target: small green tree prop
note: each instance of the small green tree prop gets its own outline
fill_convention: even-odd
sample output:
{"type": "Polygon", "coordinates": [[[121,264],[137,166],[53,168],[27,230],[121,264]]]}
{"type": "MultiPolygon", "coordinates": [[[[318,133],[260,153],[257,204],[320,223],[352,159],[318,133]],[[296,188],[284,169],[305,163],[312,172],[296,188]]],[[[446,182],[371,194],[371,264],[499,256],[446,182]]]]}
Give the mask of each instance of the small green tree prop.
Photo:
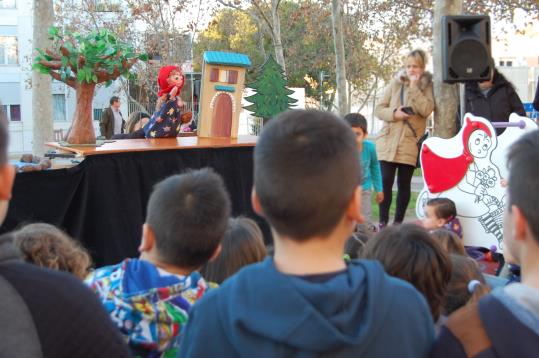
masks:
{"type": "Polygon", "coordinates": [[[104,29],[93,31],[86,35],[82,35],[76,32],[65,31],[62,35],[57,27],[51,27],[49,31],[53,44],[51,48],[43,49],[37,49],[38,55],[34,58],[33,70],[49,75],[75,89],[76,93],[76,107],[71,128],[66,142],[73,144],[95,143],[95,134],[92,122],[92,102],[96,85],[105,82],[108,87],[113,80],[122,75],[130,78],[134,76],[128,71],[139,59],[144,61],[148,59],[146,54],[137,54],[132,45],[121,42],[115,35],[104,29]]]}
{"type": "Polygon", "coordinates": [[[245,99],[253,104],[243,107],[247,110],[254,112],[254,116],[262,118],[264,123],[272,117],[289,109],[291,104],[298,101],[288,96],[294,92],[286,87],[287,83],[284,73],[280,65],[276,62],[271,54],[259,71],[254,82],[246,85],[256,91],[255,94],[245,98],[245,99]]]}

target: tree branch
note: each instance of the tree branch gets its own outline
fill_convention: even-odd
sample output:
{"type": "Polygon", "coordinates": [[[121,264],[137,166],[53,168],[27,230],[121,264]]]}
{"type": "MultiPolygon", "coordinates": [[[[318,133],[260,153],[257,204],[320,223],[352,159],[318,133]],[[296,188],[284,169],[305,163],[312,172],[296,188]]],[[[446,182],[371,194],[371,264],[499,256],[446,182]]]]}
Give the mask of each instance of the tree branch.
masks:
{"type": "Polygon", "coordinates": [[[62,80],[61,76],[58,72],[52,71],[50,71],[49,74],[56,80],[62,82],[75,89],[76,87],[76,82],[74,78],[70,77],[66,77],[66,79],[62,80]]]}
{"type": "Polygon", "coordinates": [[[61,68],[62,67],[62,63],[59,61],[50,61],[42,60],[38,62],[47,68],[57,70],[61,68]]]}

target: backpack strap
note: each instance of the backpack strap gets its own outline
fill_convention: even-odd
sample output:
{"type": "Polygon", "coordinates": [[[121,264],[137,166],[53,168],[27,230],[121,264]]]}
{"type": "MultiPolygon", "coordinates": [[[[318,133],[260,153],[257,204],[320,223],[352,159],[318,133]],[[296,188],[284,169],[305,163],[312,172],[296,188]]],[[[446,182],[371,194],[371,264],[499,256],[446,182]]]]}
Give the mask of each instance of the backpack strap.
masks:
{"type": "Polygon", "coordinates": [[[478,303],[473,304],[469,304],[454,312],[449,318],[446,325],[449,330],[461,343],[468,358],[469,357],[473,357],[486,350],[493,345],[487,334],[481,320],[478,308],[478,303]]]}

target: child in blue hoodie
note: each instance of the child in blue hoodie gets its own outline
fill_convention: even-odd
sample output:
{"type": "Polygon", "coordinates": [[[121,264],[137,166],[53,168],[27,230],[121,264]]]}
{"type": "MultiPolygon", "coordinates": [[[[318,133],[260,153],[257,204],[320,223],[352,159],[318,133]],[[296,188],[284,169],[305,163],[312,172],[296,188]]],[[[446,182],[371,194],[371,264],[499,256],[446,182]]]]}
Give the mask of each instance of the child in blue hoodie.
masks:
{"type": "Polygon", "coordinates": [[[92,273],[86,280],[87,285],[97,293],[111,318],[125,338],[135,356],[152,357],[168,357],[176,355],[179,345],[179,338],[187,321],[191,307],[208,289],[208,285],[196,270],[218,254],[220,250],[220,243],[226,229],[230,212],[230,201],[222,180],[216,173],[208,168],[170,177],[157,184],[149,199],[146,220],[143,226],[143,235],[139,250],[141,254],[139,259],[128,259],[116,265],[101,268],[92,273]]]}
{"type": "Polygon", "coordinates": [[[278,356],[385,357],[425,357],[434,338],[433,324],[426,301],[409,283],[387,276],[379,263],[371,261],[344,261],[343,254],[345,243],[361,217],[361,169],[355,136],[344,121],[331,113],[311,110],[292,110],[272,119],[262,132],[254,152],[254,186],[252,196],[253,209],[270,223],[274,236],[274,256],[266,258],[263,262],[247,266],[205,296],[193,307],[180,350],[179,357],[274,357],[278,356]]]}
{"type": "Polygon", "coordinates": [[[361,154],[361,166],[363,170],[362,191],[362,198],[361,207],[364,218],[369,227],[374,227],[372,220],[372,191],[374,188],[376,204],[380,204],[384,198],[380,165],[376,153],[376,145],[370,141],[366,140],[368,132],[367,127],[367,121],[365,117],[358,113],[349,113],[344,118],[349,125],[356,136],[356,140],[359,151],[361,154]]]}

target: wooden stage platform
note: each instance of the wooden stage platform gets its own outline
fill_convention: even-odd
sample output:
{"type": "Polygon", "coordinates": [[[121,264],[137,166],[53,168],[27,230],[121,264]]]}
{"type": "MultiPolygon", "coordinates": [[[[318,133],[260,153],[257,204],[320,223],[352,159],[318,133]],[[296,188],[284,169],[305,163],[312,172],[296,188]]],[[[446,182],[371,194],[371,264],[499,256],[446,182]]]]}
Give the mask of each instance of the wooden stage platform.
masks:
{"type": "Polygon", "coordinates": [[[100,146],[64,146],[58,142],[50,142],[45,145],[65,152],[71,152],[83,157],[95,155],[128,152],[158,151],[163,150],[197,149],[216,148],[254,147],[258,137],[254,136],[240,136],[237,138],[201,138],[194,136],[187,136],[185,137],[149,139],[123,139],[105,143],[100,146]]]}

